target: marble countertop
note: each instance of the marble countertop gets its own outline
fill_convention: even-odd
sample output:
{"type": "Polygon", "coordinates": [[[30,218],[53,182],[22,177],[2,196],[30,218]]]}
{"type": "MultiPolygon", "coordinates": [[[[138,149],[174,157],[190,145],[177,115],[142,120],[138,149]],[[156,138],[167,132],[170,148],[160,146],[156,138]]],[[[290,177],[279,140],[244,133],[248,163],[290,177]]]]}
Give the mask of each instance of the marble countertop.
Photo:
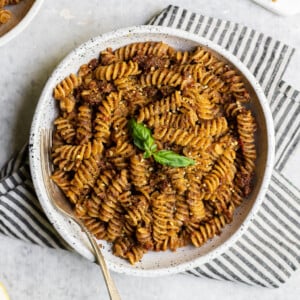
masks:
{"type": "MultiPolygon", "coordinates": [[[[153,15],[171,3],[180,5],[206,15],[227,19],[247,25],[285,42],[300,50],[300,16],[281,17],[265,10],[249,0],[233,0],[229,1],[217,0],[174,0],[170,1],[130,0],[90,1],[45,0],[40,12],[25,31],[0,49],[0,146],[0,166],[27,141],[31,122],[35,107],[44,84],[54,68],[67,53],[75,47],[93,36],[119,28],[146,23],[153,15]]],[[[46,249],[0,236],[0,281],[5,284],[13,300],[68,299],[79,300],[108,299],[103,281],[98,267],[75,254],[60,250],[46,249]]],[[[225,282],[196,278],[181,274],[158,278],[143,278],[131,277],[114,273],[114,277],[123,299],[201,299],[300,299],[300,270],[280,289],[272,290],[225,282]]],[[[299,146],[293,154],[292,164],[288,165],[286,171],[294,177],[295,182],[300,184],[299,172],[300,154],[299,146]]],[[[296,55],[284,79],[292,84],[297,84],[300,59],[296,55]]]]}

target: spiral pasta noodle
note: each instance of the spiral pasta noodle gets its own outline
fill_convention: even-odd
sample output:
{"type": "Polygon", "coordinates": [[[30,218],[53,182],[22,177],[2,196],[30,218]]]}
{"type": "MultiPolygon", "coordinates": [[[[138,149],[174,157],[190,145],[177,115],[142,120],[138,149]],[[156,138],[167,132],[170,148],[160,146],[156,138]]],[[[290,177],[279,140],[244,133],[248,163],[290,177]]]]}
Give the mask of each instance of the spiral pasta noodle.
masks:
{"type": "Polygon", "coordinates": [[[0,0],[0,26],[1,24],[5,24],[7,23],[12,19],[13,15],[11,11],[5,8],[8,5],[14,5],[18,4],[23,0],[0,0]]]}
{"type": "Polygon", "coordinates": [[[142,122],[148,120],[155,115],[157,115],[161,114],[165,112],[176,112],[176,109],[180,107],[182,103],[182,99],[180,93],[181,92],[175,92],[172,96],[161,100],[151,104],[145,107],[140,109],[139,115],[137,119],[138,122],[142,122]]]}
{"type": "Polygon", "coordinates": [[[151,73],[149,73],[145,75],[142,75],[140,79],[141,81],[141,85],[144,86],[155,86],[160,87],[164,85],[172,86],[173,87],[180,86],[183,82],[183,76],[178,72],[176,72],[171,70],[163,69],[159,69],[151,73]]]}
{"type": "Polygon", "coordinates": [[[153,225],[153,240],[159,243],[162,242],[166,239],[168,238],[168,224],[172,219],[172,207],[175,203],[175,195],[173,195],[161,194],[156,196],[155,194],[153,198],[152,197],[152,201],[153,225]]]}
{"type": "Polygon", "coordinates": [[[146,42],[144,43],[135,43],[127,45],[118,49],[114,52],[114,54],[118,59],[122,61],[126,61],[132,58],[138,54],[146,56],[153,55],[160,57],[166,55],[171,51],[172,53],[172,48],[168,45],[164,43],[160,42],[146,42]]]}
{"type": "Polygon", "coordinates": [[[249,93],[246,88],[241,76],[237,74],[235,70],[225,62],[221,61],[215,57],[207,50],[202,47],[198,47],[192,56],[191,61],[199,63],[204,66],[214,74],[220,77],[225,84],[229,90],[235,97],[237,100],[244,101],[249,101],[250,97],[249,93]]]}
{"type": "Polygon", "coordinates": [[[75,204],[79,201],[81,197],[83,197],[87,194],[94,184],[99,172],[98,164],[96,160],[92,155],[89,159],[84,160],[76,172],[73,179],[70,182],[70,187],[66,194],[70,201],[75,204]]]}
{"type": "Polygon", "coordinates": [[[201,136],[190,133],[186,130],[177,128],[178,129],[172,128],[163,127],[161,128],[157,128],[154,133],[154,137],[159,140],[169,143],[181,146],[187,146],[204,149],[208,147],[211,143],[211,137],[208,136],[206,137],[201,136]]]}
{"type": "Polygon", "coordinates": [[[219,217],[217,217],[213,218],[210,222],[205,223],[205,225],[200,225],[198,230],[193,231],[191,234],[191,240],[192,244],[196,247],[199,247],[204,244],[207,240],[212,238],[217,234],[219,234],[221,230],[225,225],[226,224],[225,220],[223,216],[219,217]]]}
{"type": "Polygon", "coordinates": [[[53,95],[59,110],[59,116],[55,119],[52,148],[52,160],[54,167],[52,179],[71,202],[76,214],[95,237],[112,243],[113,254],[125,259],[132,264],[138,263],[147,251],[172,251],[190,244],[199,247],[221,233],[222,229],[234,218],[235,210],[251,192],[257,154],[255,143],[256,122],[253,113],[243,104],[251,99],[241,76],[235,69],[222,61],[204,47],[198,47],[192,51],[177,51],[165,43],[150,41],[127,45],[115,50],[109,48],[100,52],[100,56],[81,66],[77,74],[71,74],[54,87],[53,95]],[[153,157],[148,157],[135,144],[128,123],[132,118],[148,127],[158,150],[169,150],[193,159],[196,164],[186,167],[173,167],[160,164],[153,157]]]}
{"type": "Polygon", "coordinates": [[[54,90],[54,98],[58,100],[62,100],[66,97],[70,95],[76,87],[78,87],[81,83],[81,77],[79,77],[74,74],[71,74],[67,77],[56,86],[54,90]]]}
{"type": "Polygon", "coordinates": [[[56,126],[56,131],[59,136],[68,144],[71,144],[76,134],[76,133],[73,122],[69,119],[67,118],[59,117],[54,121],[54,125],[56,126]]]}
{"type": "Polygon", "coordinates": [[[78,111],[76,123],[76,137],[77,143],[82,144],[88,143],[92,136],[92,111],[89,106],[85,105],[83,105],[78,108],[78,111]]]}
{"type": "Polygon", "coordinates": [[[250,173],[253,172],[254,168],[255,168],[256,152],[254,136],[254,132],[256,131],[256,126],[255,121],[250,111],[244,111],[237,116],[237,124],[240,141],[241,145],[241,149],[243,154],[244,163],[245,167],[250,173]]]}
{"type": "Polygon", "coordinates": [[[9,10],[3,9],[0,8],[0,24],[4,24],[8,22],[12,17],[12,14],[9,10]]]}
{"type": "Polygon", "coordinates": [[[123,62],[119,62],[106,66],[99,66],[95,71],[95,75],[96,79],[101,80],[108,80],[106,81],[112,80],[119,79],[117,78],[127,77],[131,75],[136,75],[139,73],[138,64],[134,62],[130,61],[127,63],[123,62]]]}
{"type": "Polygon", "coordinates": [[[111,93],[101,104],[98,108],[98,111],[94,120],[94,132],[95,130],[94,136],[95,140],[100,143],[107,143],[109,139],[111,132],[110,133],[110,128],[112,121],[112,116],[114,111],[117,107],[120,100],[121,94],[113,93],[111,93]]]}
{"type": "Polygon", "coordinates": [[[98,239],[106,239],[107,235],[106,228],[105,224],[102,222],[98,222],[100,221],[96,219],[98,218],[85,218],[83,221],[87,229],[98,239]]]}

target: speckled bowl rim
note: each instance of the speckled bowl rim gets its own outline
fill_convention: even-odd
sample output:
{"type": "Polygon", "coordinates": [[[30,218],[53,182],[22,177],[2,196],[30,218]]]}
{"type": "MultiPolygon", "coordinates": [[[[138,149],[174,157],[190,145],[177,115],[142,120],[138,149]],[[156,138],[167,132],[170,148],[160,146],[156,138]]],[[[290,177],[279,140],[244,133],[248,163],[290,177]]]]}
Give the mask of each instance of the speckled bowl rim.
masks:
{"type": "Polygon", "coordinates": [[[6,33],[2,36],[0,38],[0,47],[4,45],[20,34],[30,23],[34,18],[40,9],[44,1],[45,0],[35,0],[34,2],[26,14],[19,23],[6,33]]]}
{"type": "Polygon", "coordinates": [[[72,57],[74,53],[85,55],[84,52],[95,43],[100,44],[113,38],[121,38],[130,34],[142,34],[144,33],[172,35],[182,39],[191,40],[207,47],[218,53],[238,68],[252,86],[255,92],[262,109],[266,124],[267,148],[267,160],[264,175],[255,201],[244,221],[235,232],[223,243],[206,254],[190,261],[182,263],[178,265],[156,269],[132,269],[108,261],[108,267],[114,271],[131,275],[151,277],[179,273],[196,267],[212,260],[223,253],[239,239],[251,223],[263,200],[268,188],[272,173],[275,154],[275,138],[273,121],[272,116],[268,102],[258,82],[244,64],[229,52],[218,45],[206,39],[182,30],[165,27],[144,25],[121,29],[107,33],[91,39],[74,50],[68,55],[62,61],[54,71],[45,86],[36,109],[32,124],[30,136],[30,167],[34,185],[37,195],[44,210],[51,223],[69,245],[76,251],[88,259],[93,260],[93,256],[87,254],[87,249],[83,249],[72,234],[67,234],[55,223],[55,214],[49,210],[50,201],[46,199],[43,181],[41,178],[41,166],[38,158],[40,149],[37,147],[39,140],[39,131],[38,116],[40,109],[43,104],[41,100],[49,95],[53,89],[53,84],[57,75],[56,70],[65,65],[72,57]]]}

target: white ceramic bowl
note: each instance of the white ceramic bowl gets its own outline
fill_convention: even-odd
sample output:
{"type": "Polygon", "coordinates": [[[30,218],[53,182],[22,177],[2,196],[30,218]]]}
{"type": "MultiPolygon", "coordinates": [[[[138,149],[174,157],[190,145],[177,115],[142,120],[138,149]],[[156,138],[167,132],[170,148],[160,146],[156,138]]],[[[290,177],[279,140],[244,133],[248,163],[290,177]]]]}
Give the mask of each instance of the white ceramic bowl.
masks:
{"type": "Polygon", "coordinates": [[[14,38],[26,28],[38,12],[40,9],[44,0],[24,0],[18,4],[10,6],[9,9],[13,14],[12,19],[8,23],[0,25],[0,46],[2,46],[14,38]]]}
{"type": "Polygon", "coordinates": [[[174,252],[149,252],[143,256],[142,261],[132,266],[128,262],[113,255],[109,244],[102,242],[104,255],[111,270],[132,275],[147,276],[156,276],[180,272],[198,266],[211,260],[227,250],[246,230],[262,202],[271,176],[274,156],[274,135],[272,118],[267,101],[258,83],[249,71],[239,60],[222,48],[203,38],[183,31],[163,27],[145,26],[138,26],[119,30],[91,39],[73,51],[61,62],[47,82],[39,101],[32,124],[30,140],[30,164],[34,185],[39,199],[44,210],[50,221],[63,238],[79,253],[90,260],[94,259],[88,242],[85,236],[78,227],[56,211],[47,197],[42,177],[40,159],[40,139],[39,134],[41,128],[52,128],[54,119],[57,115],[55,102],[52,96],[53,87],[71,73],[75,73],[81,65],[98,56],[100,51],[110,46],[114,49],[133,42],[150,41],[163,41],[177,49],[188,50],[197,45],[205,46],[222,59],[231,63],[244,77],[252,98],[251,108],[254,113],[258,123],[257,140],[257,149],[258,153],[256,175],[254,188],[250,196],[236,211],[233,222],[225,227],[221,235],[216,237],[199,248],[189,246],[181,248],[174,252]]]}

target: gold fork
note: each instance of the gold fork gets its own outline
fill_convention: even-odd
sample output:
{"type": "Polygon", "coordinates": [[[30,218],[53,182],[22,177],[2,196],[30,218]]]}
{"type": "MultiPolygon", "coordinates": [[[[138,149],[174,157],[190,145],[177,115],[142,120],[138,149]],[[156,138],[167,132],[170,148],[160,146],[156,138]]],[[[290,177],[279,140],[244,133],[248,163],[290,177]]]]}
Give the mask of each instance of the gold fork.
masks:
{"type": "Polygon", "coordinates": [[[81,229],[85,232],[93,248],[95,257],[101,268],[109,294],[111,300],[121,300],[120,296],[108,269],[103,255],[95,239],[82,222],[78,219],[73,210],[70,203],[63,194],[61,190],[57,187],[51,179],[50,152],[51,147],[52,143],[52,130],[42,129],[40,133],[41,155],[41,164],[43,180],[45,184],[46,190],[48,197],[55,208],[60,212],[67,217],[71,219],[79,225],[81,229]]]}

